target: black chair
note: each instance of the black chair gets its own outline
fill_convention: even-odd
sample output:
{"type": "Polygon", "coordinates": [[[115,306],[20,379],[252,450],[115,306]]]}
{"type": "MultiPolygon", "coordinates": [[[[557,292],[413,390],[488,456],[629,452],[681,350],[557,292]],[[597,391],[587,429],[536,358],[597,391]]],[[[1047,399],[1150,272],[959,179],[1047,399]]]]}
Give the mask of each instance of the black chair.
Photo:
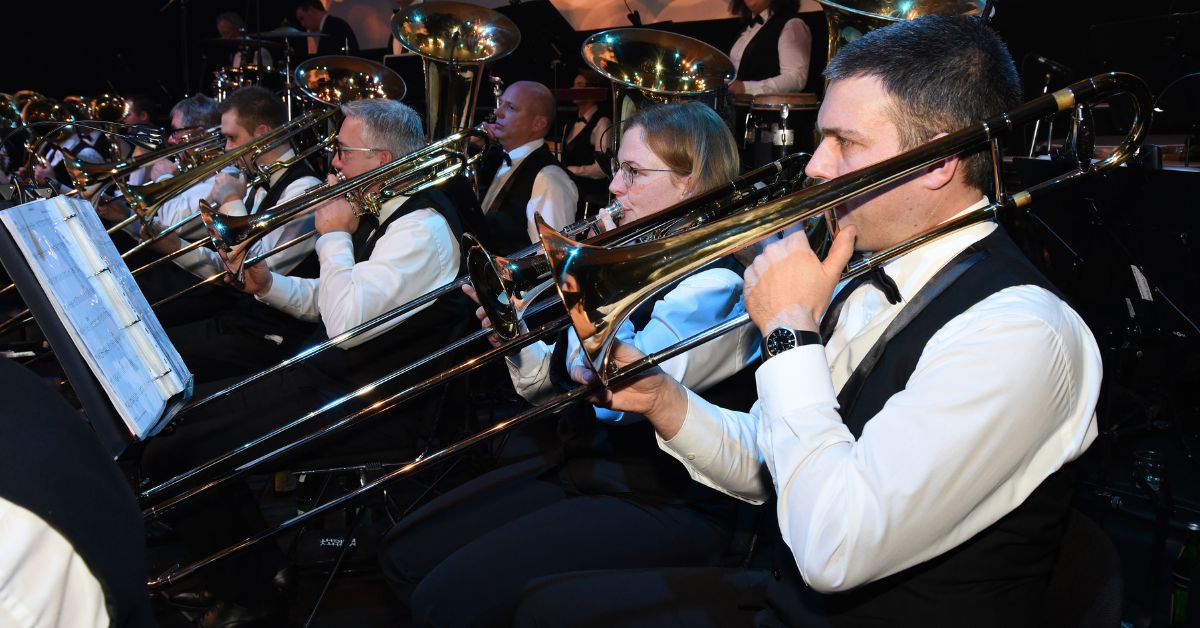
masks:
{"type": "Polygon", "coordinates": [[[1077,510],[1070,512],[1064,539],[1052,573],[1046,597],[1047,625],[1068,628],[1115,628],[1120,625],[1123,593],[1122,573],[1119,556],[1111,540],[1100,526],[1077,510]]]}

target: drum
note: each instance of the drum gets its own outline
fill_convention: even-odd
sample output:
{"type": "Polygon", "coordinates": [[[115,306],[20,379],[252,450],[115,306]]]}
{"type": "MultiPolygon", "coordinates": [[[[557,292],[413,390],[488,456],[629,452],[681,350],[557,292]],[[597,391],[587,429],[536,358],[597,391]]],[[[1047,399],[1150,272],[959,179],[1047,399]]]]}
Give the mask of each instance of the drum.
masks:
{"type": "Polygon", "coordinates": [[[819,102],[815,94],[809,93],[738,95],[734,97],[736,133],[743,160],[747,167],[757,167],[774,161],[785,155],[803,151],[811,152],[814,147],[812,131],[814,127],[819,102]]]}
{"type": "Polygon", "coordinates": [[[239,67],[224,67],[214,72],[213,89],[213,96],[217,101],[222,101],[232,92],[242,87],[253,85],[259,85],[273,91],[283,90],[285,77],[282,70],[273,68],[269,66],[249,65],[239,67]]]}

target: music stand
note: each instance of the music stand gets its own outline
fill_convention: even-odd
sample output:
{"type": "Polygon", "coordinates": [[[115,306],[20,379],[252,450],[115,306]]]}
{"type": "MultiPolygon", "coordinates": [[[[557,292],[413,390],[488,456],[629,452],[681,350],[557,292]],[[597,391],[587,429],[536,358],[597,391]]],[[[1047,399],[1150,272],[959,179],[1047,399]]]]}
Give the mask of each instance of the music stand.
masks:
{"type": "MultiPolygon", "coordinates": [[[[0,260],[54,352],[56,357],[82,406],[84,419],[90,423],[102,444],[113,458],[118,458],[133,441],[111,403],[72,340],[22,254],[7,229],[0,228],[0,260]]],[[[5,203],[0,209],[6,209],[12,203],[5,203]]]]}

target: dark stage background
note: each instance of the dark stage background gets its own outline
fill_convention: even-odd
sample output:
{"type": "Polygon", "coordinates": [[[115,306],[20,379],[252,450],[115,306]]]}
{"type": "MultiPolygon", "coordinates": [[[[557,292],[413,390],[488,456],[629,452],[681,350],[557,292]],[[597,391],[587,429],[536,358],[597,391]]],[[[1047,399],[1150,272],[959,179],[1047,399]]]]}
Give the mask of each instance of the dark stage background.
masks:
{"type": "MultiPolygon", "coordinates": [[[[246,19],[248,31],[269,30],[290,19],[293,4],[289,1],[203,0],[176,0],[169,5],[163,0],[131,0],[119,3],[32,2],[6,3],[4,11],[10,34],[1,44],[5,70],[0,80],[0,92],[32,89],[57,98],[72,94],[91,95],[108,91],[152,94],[168,105],[185,93],[208,88],[212,70],[221,65],[227,53],[202,44],[202,39],[216,37],[214,17],[222,11],[237,11],[246,19]],[[187,41],[190,85],[184,85],[183,41],[187,41]],[[186,26],[180,22],[186,5],[186,26]]],[[[1030,78],[1029,91],[1040,91],[1043,71],[1025,55],[1043,55],[1072,69],[1075,78],[1110,69],[1132,70],[1145,78],[1157,94],[1174,77],[1200,69],[1199,1],[1155,0],[1136,2],[1110,0],[1037,2],[1000,0],[995,25],[1008,42],[1022,72],[1030,78]],[[1167,18],[1169,14],[1190,12],[1191,16],[1167,18]]],[[[671,25],[667,28],[696,36],[727,50],[736,35],[736,24],[732,20],[671,25]]],[[[1174,115],[1181,103],[1195,110],[1200,104],[1199,80],[1171,89],[1168,113],[1158,124],[1173,127],[1181,124],[1174,115]]],[[[570,69],[578,65],[577,42],[565,42],[559,82],[570,81],[570,69]]],[[[529,74],[552,81],[545,64],[531,64],[529,74]]],[[[362,55],[378,59],[382,51],[365,51],[362,55]]],[[[502,71],[515,74],[521,70],[511,64],[502,71]]],[[[525,46],[537,45],[535,38],[527,37],[525,46]]],[[[509,81],[525,77],[504,76],[509,81]]]]}

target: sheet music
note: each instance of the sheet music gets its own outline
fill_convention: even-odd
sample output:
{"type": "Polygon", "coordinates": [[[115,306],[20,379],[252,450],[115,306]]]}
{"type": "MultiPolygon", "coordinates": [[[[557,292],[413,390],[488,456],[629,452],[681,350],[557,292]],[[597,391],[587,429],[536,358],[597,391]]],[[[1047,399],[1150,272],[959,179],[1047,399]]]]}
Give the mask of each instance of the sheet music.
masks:
{"type": "Polygon", "coordinates": [[[61,196],[20,205],[0,213],[0,218],[11,233],[78,348],[132,434],[140,440],[154,434],[191,394],[192,376],[174,348],[90,204],[81,200],[61,196]]]}

